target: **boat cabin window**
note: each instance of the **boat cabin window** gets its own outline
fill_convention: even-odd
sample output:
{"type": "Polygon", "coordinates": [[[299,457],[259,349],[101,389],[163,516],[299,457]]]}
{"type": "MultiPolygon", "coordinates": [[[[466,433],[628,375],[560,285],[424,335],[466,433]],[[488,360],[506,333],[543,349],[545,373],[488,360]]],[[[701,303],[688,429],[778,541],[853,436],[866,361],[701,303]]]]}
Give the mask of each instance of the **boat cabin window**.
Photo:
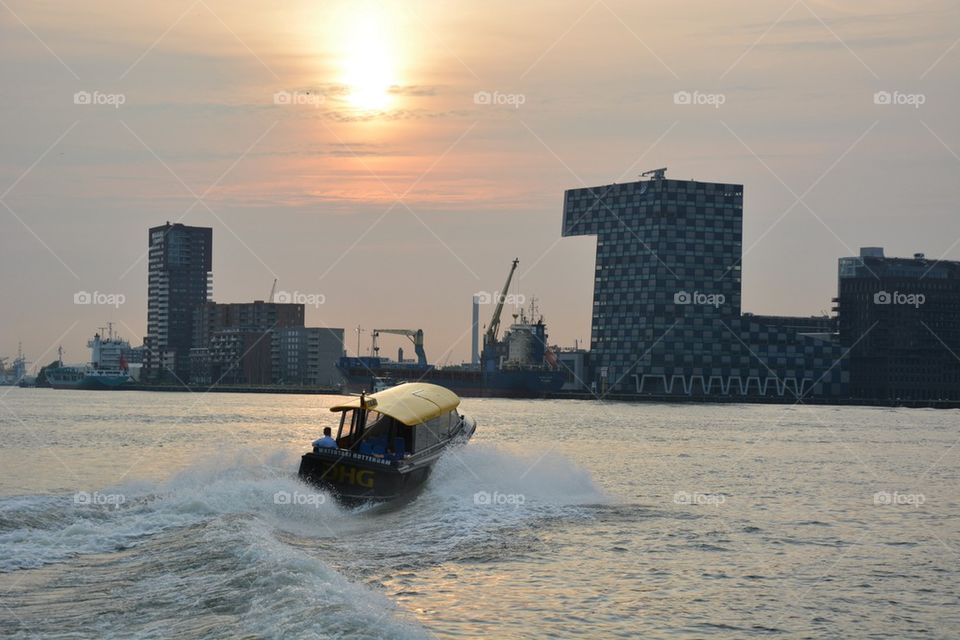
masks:
{"type": "Polygon", "coordinates": [[[339,448],[348,449],[353,445],[355,437],[359,432],[359,422],[362,412],[354,410],[354,411],[342,411],[339,429],[336,437],[336,441],[339,448]]]}
{"type": "Polygon", "coordinates": [[[377,457],[401,458],[412,451],[413,438],[410,428],[390,417],[373,410],[354,409],[342,413],[340,429],[336,439],[338,447],[377,457]]]}
{"type": "Polygon", "coordinates": [[[449,412],[420,424],[413,428],[414,438],[413,444],[415,451],[420,451],[444,441],[448,438],[459,422],[459,416],[454,412],[449,412]]]}

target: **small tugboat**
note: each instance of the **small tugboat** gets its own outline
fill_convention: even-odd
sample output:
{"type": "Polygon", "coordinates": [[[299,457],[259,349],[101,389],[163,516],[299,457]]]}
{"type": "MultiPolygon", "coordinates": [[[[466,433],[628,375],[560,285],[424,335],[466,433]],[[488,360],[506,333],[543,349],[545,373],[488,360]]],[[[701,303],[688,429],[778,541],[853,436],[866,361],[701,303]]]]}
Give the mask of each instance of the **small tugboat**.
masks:
{"type": "Polygon", "coordinates": [[[411,493],[423,485],[436,461],[451,446],[464,443],[473,435],[476,425],[474,420],[458,413],[459,397],[447,388],[418,382],[400,384],[378,393],[361,396],[348,402],[332,407],[330,411],[342,413],[335,441],[336,447],[314,447],[313,451],[302,456],[299,472],[300,478],[320,487],[331,490],[344,503],[383,502],[411,493]]]}

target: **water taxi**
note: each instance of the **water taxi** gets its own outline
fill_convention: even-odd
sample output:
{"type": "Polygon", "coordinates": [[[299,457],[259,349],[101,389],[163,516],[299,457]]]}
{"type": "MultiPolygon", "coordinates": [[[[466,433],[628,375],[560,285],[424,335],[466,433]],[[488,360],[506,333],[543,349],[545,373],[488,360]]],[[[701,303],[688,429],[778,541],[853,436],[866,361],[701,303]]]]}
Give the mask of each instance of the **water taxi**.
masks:
{"type": "Polygon", "coordinates": [[[301,479],[333,492],[338,499],[346,503],[387,501],[415,491],[424,484],[434,464],[449,447],[467,442],[476,429],[476,421],[457,412],[460,398],[448,389],[431,383],[403,383],[380,392],[362,396],[330,408],[341,414],[334,446],[317,447],[302,456],[299,473],[301,479]]]}

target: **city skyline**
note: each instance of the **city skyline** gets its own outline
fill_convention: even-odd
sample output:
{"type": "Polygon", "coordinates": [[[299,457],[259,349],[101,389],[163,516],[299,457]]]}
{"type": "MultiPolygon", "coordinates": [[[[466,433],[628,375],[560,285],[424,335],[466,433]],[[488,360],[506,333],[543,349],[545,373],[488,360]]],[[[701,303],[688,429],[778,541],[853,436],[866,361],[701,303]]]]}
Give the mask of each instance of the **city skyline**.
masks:
{"type": "Polygon", "coordinates": [[[30,273],[30,278],[5,279],[4,298],[14,302],[0,320],[0,355],[13,355],[20,339],[33,365],[47,364],[63,343],[69,361],[84,361],[88,337],[107,321],[135,344],[146,333],[146,229],[167,221],[214,228],[213,299],[222,303],[265,299],[275,277],[281,291],[312,296],[307,325],[346,328],[346,348],[354,350],[353,327],[400,326],[424,329],[431,361],[468,361],[471,296],[498,290],[513,257],[520,257],[519,289],[539,299],[554,344],[589,343],[594,240],[560,239],[563,191],[591,185],[633,181],[644,170],[667,165],[673,178],[744,184],[743,311],[809,316],[829,311],[836,288],[837,258],[857,255],[860,246],[884,246],[891,255],[960,259],[957,202],[960,132],[954,118],[960,53],[949,27],[959,12],[947,3],[795,3],[639,7],[625,3],[496,5],[495,11],[393,3],[332,3],[327,10],[296,4],[303,20],[279,22],[254,5],[195,2],[126,15],[106,3],[60,11],[14,2],[0,9],[0,24],[15,61],[2,66],[11,92],[2,101],[6,145],[0,157],[0,228],[3,273],[30,273]],[[124,297],[122,304],[73,304],[80,291],[124,297]],[[508,23],[528,24],[523,40],[510,39],[508,23]]]}

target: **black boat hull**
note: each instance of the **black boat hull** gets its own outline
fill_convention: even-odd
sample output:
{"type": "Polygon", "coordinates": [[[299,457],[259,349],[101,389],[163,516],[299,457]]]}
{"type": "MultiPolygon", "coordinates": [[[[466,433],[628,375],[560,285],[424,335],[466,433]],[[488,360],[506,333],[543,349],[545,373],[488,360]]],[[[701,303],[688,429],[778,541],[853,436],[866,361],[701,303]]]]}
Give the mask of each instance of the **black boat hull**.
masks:
{"type": "Polygon", "coordinates": [[[389,501],[413,493],[422,488],[430,474],[432,464],[413,464],[401,465],[397,463],[366,460],[369,456],[352,455],[347,452],[333,452],[307,453],[302,456],[299,473],[301,479],[321,488],[331,491],[339,501],[348,503],[389,501]]]}

